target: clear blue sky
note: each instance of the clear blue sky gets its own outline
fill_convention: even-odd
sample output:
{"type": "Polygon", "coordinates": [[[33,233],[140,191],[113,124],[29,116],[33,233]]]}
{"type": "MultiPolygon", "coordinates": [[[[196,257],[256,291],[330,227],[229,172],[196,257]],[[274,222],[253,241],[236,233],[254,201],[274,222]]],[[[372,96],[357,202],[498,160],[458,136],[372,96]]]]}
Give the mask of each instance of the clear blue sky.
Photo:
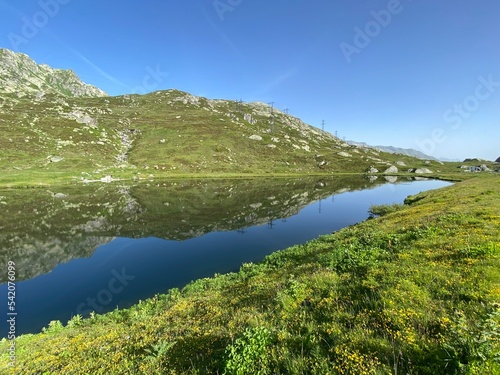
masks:
{"type": "Polygon", "coordinates": [[[0,46],[29,54],[35,61],[59,68],[72,69],[86,82],[96,85],[111,95],[175,88],[206,97],[270,102],[311,124],[320,127],[324,118],[325,129],[342,137],[375,145],[390,145],[415,148],[437,157],[457,158],[478,157],[491,160],[500,156],[500,2],[496,0],[473,1],[469,0],[338,0],[334,1],[318,0],[211,0],[87,1],[67,0],[0,0],[0,46]]]}

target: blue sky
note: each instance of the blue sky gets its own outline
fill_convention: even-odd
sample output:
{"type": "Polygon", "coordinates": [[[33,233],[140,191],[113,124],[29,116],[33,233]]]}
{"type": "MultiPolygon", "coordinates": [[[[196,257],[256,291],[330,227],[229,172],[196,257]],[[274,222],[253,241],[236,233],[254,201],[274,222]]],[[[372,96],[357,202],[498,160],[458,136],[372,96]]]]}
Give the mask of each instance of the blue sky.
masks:
{"type": "Polygon", "coordinates": [[[342,137],[375,145],[389,145],[414,148],[435,156],[459,159],[476,157],[493,160],[500,156],[500,42],[500,2],[496,0],[417,0],[324,1],[314,0],[210,0],[88,1],[66,0],[0,0],[0,46],[30,55],[35,61],[59,68],[72,69],[86,82],[96,85],[111,95],[175,88],[205,97],[270,102],[318,128],[325,119],[325,129],[342,137]]]}

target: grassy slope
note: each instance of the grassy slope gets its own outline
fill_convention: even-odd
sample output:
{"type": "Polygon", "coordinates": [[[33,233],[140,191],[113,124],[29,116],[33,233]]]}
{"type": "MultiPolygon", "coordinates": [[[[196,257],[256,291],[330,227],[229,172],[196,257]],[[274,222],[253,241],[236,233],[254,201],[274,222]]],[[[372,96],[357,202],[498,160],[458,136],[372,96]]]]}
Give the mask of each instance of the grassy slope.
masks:
{"type": "MultiPolygon", "coordinates": [[[[368,221],[307,243],[272,254],[260,264],[244,264],[239,272],[196,281],[181,291],[175,290],[127,309],[81,321],[76,317],[64,328],[55,321],[43,334],[23,336],[17,339],[18,373],[111,374],[125,373],[212,374],[218,373],[253,374],[441,374],[446,373],[499,374],[500,366],[493,358],[500,352],[499,306],[500,300],[500,192],[497,175],[476,177],[449,187],[408,198],[404,207],[382,217],[368,221]]],[[[0,366],[6,374],[8,342],[2,341],[0,366]]]]}
{"type": "Polygon", "coordinates": [[[372,164],[381,171],[397,161],[404,161],[407,166],[399,169],[427,167],[435,171],[445,168],[437,162],[426,164],[421,160],[405,156],[378,152],[350,146],[329,134],[305,125],[298,118],[274,111],[274,132],[270,132],[270,108],[252,103],[239,104],[233,101],[212,101],[175,90],[170,90],[150,94],[100,98],[64,98],[48,95],[41,100],[20,99],[12,95],[3,95],[0,111],[0,167],[3,173],[0,177],[0,186],[50,185],[87,179],[99,179],[108,174],[121,178],[148,177],[151,173],[156,177],[187,176],[212,176],[222,174],[254,175],[332,173],[362,173],[372,164]],[[69,115],[74,112],[88,115],[97,122],[90,126],[78,122],[69,115]],[[117,155],[127,153],[127,162],[118,162],[117,155]],[[50,164],[49,159],[54,156],[63,157],[62,161],[50,164]],[[262,140],[250,140],[251,135],[260,135],[262,140]],[[130,149],[124,139],[132,141],[130,149]]]}

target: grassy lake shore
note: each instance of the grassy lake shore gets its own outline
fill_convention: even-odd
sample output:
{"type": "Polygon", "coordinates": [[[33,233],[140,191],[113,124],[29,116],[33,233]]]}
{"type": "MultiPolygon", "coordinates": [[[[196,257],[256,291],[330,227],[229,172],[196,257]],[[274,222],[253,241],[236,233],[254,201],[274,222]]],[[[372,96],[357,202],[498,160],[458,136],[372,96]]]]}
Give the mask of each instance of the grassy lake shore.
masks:
{"type": "Polygon", "coordinates": [[[16,368],[9,367],[9,340],[0,341],[0,372],[8,374],[350,374],[500,374],[500,190],[498,174],[481,174],[448,187],[408,197],[403,206],[393,207],[385,214],[304,244],[273,253],[258,264],[243,264],[239,272],[194,281],[181,290],[175,289],[129,308],[85,319],[77,316],[68,322],[53,322],[40,334],[19,336],[16,340],[16,368]]]}

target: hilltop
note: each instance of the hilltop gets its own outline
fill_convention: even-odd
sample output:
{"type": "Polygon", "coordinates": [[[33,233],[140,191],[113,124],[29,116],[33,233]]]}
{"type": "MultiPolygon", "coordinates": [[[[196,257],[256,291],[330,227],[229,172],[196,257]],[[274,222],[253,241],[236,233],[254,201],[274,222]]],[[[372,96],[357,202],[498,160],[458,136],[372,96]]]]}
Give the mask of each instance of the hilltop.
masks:
{"type": "Polygon", "coordinates": [[[17,53],[7,49],[0,48],[0,93],[7,93],[14,94],[18,97],[32,97],[39,98],[51,93],[69,97],[80,97],[84,96],[97,97],[108,96],[105,92],[94,86],[82,82],[76,74],[71,70],[55,69],[43,64],[39,65],[28,56],[22,53],[17,53]]]}

